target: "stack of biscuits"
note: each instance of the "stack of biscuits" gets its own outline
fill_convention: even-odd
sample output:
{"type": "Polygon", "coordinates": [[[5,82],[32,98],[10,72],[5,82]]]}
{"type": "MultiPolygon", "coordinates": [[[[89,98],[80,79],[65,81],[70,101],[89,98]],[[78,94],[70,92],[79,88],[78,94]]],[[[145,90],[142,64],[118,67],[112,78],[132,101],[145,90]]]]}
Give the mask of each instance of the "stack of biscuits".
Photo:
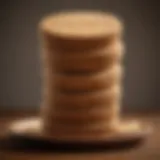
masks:
{"type": "Polygon", "coordinates": [[[121,63],[124,51],[124,46],[122,40],[122,34],[123,28],[119,19],[109,13],[97,12],[80,12],[76,11],[74,12],[65,12],[51,15],[45,18],[41,21],[40,26],[42,53],[41,53],[43,65],[43,84],[42,107],[41,111],[43,120],[43,133],[52,138],[60,140],[79,140],[100,139],[116,131],[120,120],[120,108],[122,93],[121,87],[122,73],[123,69],[121,63]]]}

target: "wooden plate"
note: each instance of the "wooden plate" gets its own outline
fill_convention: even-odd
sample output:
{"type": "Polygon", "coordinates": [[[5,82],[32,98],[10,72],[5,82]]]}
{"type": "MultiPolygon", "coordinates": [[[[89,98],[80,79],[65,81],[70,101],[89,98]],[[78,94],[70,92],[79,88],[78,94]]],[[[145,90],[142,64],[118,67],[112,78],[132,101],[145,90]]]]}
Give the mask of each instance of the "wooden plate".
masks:
{"type": "Polygon", "coordinates": [[[121,126],[117,132],[113,134],[107,135],[106,136],[102,138],[78,140],[61,140],[47,136],[44,136],[42,133],[41,123],[41,119],[37,117],[33,117],[35,118],[25,119],[13,122],[9,127],[10,138],[16,147],[16,146],[26,148],[33,150],[34,149],[52,150],[61,151],[73,151],[104,151],[102,150],[109,151],[122,150],[127,149],[131,149],[141,144],[148,136],[151,132],[151,128],[147,125],[141,124],[135,121],[123,122],[121,126]]]}

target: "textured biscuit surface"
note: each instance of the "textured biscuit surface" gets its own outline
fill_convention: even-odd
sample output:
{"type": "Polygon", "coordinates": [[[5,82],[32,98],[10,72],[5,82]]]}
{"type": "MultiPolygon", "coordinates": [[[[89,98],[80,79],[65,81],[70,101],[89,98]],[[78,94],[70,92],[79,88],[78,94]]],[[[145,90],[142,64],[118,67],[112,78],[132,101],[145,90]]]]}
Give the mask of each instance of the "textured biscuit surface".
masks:
{"type": "Polygon", "coordinates": [[[119,123],[119,116],[122,92],[121,89],[121,82],[123,70],[123,66],[121,64],[121,59],[123,58],[124,48],[123,40],[121,39],[122,29],[122,24],[115,16],[101,12],[80,12],[69,12],[61,13],[49,16],[42,20],[40,24],[40,28],[42,35],[42,49],[43,73],[43,96],[42,107],[43,129],[44,134],[51,136],[58,139],[63,139],[68,138],[72,140],[76,137],[78,139],[100,136],[116,131],[119,123]]]}
{"type": "Polygon", "coordinates": [[[108,14],[102,12],[84,11],[75,11],[71,12],[67,12],[51,15],[45,18],[40,24],[40,28],[44,31],[56,36],[68,38],[68,39],[73,38],[96,38],[107,37],[113,34],[118,34],[120,33],[122,29],[122,25],[120,21],[114,16],[108,13],[108,14]]]}

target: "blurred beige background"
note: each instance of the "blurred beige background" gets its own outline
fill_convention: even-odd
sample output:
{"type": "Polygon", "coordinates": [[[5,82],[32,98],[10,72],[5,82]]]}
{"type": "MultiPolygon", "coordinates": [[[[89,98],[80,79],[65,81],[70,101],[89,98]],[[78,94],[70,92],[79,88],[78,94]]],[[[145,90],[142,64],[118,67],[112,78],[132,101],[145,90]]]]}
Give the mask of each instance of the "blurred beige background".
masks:
{"type": "Polygon", "coordinates": [[[40,89],[41,91],[40,61],[39,54],[40,50],[37,33],[37,27],[38,23],[43,16],[49,13],[59,11],[65,9],[98,9],[106,11],[110,11],[116,14],[123,19],[126,27],[125,34],[125,40],[127,48],[127,52],[124,61],[125,68],[124,90],[125,96],[122,104],[128,109],[146,109],[150,107],[157,108],[160,103],[158,96],[159,93],[158,88],[158,71],[156,71],[156,64],[159,58],[155,55],[158,53],[158,8],[154,1],[125,0],[121,1],[115,0],[59,0],[26,0],[28,1],[17,0],[11,1],[7,0],[5,1],[1,1],[0,10],[0,51],[1,49],[0,58],[0,104],[1,108],[10,109],[19,109],[27,107],[30,109],[34,109],[39,107],[41,98],[40,89]]]}

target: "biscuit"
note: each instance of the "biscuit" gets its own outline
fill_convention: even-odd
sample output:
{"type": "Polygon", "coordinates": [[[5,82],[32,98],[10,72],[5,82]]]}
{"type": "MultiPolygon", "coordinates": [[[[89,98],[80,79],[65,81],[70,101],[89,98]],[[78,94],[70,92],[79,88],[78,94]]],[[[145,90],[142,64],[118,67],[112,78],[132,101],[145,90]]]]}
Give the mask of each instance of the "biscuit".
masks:
{"type": "Polygon", "coordinates": [[[69,40],[72,39],[76,40],[80,39],[102,39],[114,34],[118,34],[122,32],[123,26],[121,22],[118,18],[111,14],[98,11],[94,12],[95,11],[73,11],[71,12],[63,12],[55,14],[49,15],[49,16],[42,19],[39,25],[40,31],[44,33],[47,33],[58,39],[65,39],[69,40]]]}
{"type": "Polygon", "coordinates": [[[45,102],[49,105],[58,107],[59,106],[70,107],[68,106],[83,107],[97,105],[109,105],[113,104],[115,100],[120,99],[121,95],[121,91],[120,87],[114,86],[110,89],[103,90],[99,91],[91,92],[86,92],[76,93],[74,92],[68,93],[52,91],[55,93],[49,94],[48,92],[44,93],[44,97],[45,97],[47,101],[45,102]]]}
{"type": "Polygon", "coordinates": [[[92,72],[96,72],[104,70],[109,67],[115,64],[120,62],[123,56],[124,52],[124,46],[122,42],[120,41],[114,41],[108,46],[106,46],[96,50],[93,49],[93,51],[74,52],[57,52],[53,50],[44,51],[44,53],[48,58],[44,59],[46,65],[43,67],[49,67],[56,72],[68,72],[75,73],[80,72],[85,73],[92,72]]]}
{"type": "Polygon", "coordinates": [[[107,106],[100,110],[98,106],[91,110],[87,109],[82,111],[76,111],[76,109],[67,111],[65,110],[64,112],[63,110],[48,112],[46,119],[49,122],[60,124],[64,125],[77,126],[84,126],[100,123],[109,122],[119,114],[119,105],[116,106],[108,107],[107,106]]]}
{"type": "Polygon", "coordinates": [[[43,124],[44,128],[43,127],[43,131],[45,134],[49,134],[54,138],[62,139],[71,138],[72,141],[73,137],[82,139],[91,137],[95,137],[97,136],[102,138],[102,135],[108,135],[108,134],[116,131],[118,123],[118,121],[114,119],[111,120],[107,122],[106,121],[97,123],[90,123],[83,125],[77,125],[61,124],[58,123],[53,121],[51,125],[51,123],[47,123],[43,124]]]}
{"type": "Polygon", "coordinates": [[[122,67],[118,65],[114,65],[114,66],[107,69],[103,71],[94,73],[95,72],[88,74],[56,74],[53,76],[54,86],[55,88],[53,89],[67,92],[83,92],[101,90],[109,88],[116,84],[121,82],[122,76],[123,74],[122,67]]]}

